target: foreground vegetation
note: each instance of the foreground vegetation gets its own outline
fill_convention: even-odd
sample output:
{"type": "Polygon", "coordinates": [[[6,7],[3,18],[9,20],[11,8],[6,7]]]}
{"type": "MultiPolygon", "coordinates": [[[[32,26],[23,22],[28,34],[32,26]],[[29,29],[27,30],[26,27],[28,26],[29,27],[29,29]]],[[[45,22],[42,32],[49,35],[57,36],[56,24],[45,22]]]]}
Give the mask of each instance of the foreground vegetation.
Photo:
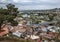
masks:
{"type": "Polygon", "coordinates": [[[23,39],[19,38],[21,39],[17,38],[11,37],[0,37],[0,42],[33,42],[31,40],[27,40],[23,39]]]}

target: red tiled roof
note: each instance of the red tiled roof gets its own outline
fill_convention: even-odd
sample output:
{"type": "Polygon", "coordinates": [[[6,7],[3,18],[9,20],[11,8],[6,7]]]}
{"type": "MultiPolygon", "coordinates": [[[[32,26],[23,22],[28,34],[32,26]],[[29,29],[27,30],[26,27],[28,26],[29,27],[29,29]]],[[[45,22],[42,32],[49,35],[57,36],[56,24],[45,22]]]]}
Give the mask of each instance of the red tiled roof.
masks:
{"type": "Polygon", "coordinates": [[[6,26],[3,28],[2,29],[0,32],[0,36],[2,36],[8,33],[9,33],[7,26],[6,26]]]}
{"type": "Polygon", "coordinates": [[[0,33],[4,32],[6,30],[0,30],[0,33]]]}

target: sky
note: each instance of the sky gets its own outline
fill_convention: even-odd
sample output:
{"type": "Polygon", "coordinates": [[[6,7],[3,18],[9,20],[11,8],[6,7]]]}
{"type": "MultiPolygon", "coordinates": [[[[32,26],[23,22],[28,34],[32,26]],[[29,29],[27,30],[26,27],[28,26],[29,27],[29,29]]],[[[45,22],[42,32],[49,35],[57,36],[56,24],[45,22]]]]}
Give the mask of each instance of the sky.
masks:
{"type": "Polygon", "coordinates": [[[4,7],[5,9],[5,5],[8,3],[16,4],[14,5],[20,10],[38,10],[47,9],[60,8],[60,0],[1,0],[0,3],[0,7],[4,7]]]}

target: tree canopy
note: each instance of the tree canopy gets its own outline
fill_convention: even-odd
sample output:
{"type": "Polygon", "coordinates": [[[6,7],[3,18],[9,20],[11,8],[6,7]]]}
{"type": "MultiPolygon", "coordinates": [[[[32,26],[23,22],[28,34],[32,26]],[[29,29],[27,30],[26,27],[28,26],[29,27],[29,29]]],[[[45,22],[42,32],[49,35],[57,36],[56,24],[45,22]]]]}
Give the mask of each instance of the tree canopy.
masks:
{"type": "Polygon", "coordinates": [[[0,28],[1,30],[1,26],[5,20],[6,21],[7,21],[8,24],[10,21],[11,25],[15,26],[19,23],[16,21],[14,21],[14,19],[17,15],[19,13],[18,8],[15,8],[15,5],[11,4],[7,4],[9,5],[6,5],[7,9],[0,8],[0,28]]]}

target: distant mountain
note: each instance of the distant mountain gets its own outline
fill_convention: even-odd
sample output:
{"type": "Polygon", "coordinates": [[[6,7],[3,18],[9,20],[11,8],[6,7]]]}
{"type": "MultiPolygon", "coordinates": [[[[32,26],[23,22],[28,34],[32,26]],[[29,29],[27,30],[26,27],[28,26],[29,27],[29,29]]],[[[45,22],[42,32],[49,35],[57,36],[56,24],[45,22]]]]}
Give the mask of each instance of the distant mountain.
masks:
{"type": "Polygon", "coordinates": [[[55,9],[51,9],[43,10],[22,10],[19,12],[60,12],[60,8],[53,8],[55,9]]]}

